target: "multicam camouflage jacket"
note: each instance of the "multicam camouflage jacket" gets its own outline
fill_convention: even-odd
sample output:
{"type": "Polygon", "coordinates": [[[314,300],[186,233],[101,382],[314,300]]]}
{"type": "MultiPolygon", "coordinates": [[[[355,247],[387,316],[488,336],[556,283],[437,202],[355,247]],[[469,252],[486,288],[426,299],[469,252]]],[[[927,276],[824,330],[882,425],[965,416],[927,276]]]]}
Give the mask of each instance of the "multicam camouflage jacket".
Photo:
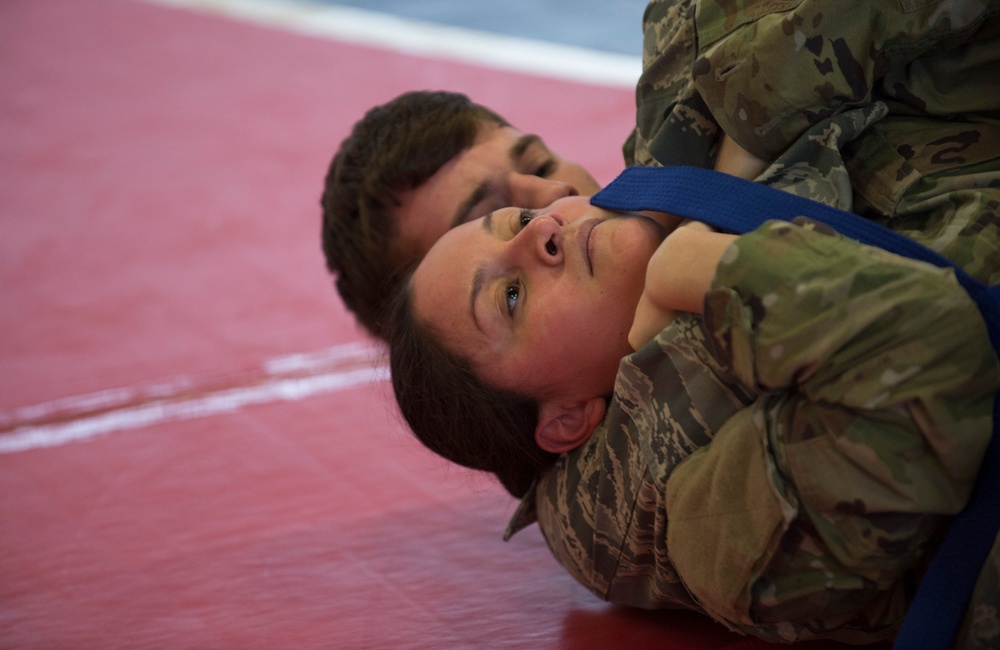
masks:
{"type": "Polygon", "coordinates": [[[994,75],[1000,64],[1000,3],[996,0],[901,0],[843,3],[818,0],[652,0],[644,18],[644,72],[637,86],[637,125],[624,147],[626,164],[711,166],[722,130],[755,156],[773,163],[756,181],[866,216],[914,238],[958,262],[984,282],[997,283],[1000,274],[983,274],[985,265],[1000,270],[1000,224],[996,218],[1000,189],[1000,89],[994,75]]]}
{"type": "MultiPolygon", "coordinates": [[[[739,264],[721,267],[703,319],[679,318],[649,345],[623,361],[608,416],[588,444],[562,458],[524,501],[507,534],[536,518],[557,559],[582,583],[605,600],[647,608],[686,607],[703,610],[733,628],[776,641],[826,637],[855,642],[892,638],[948,516],[962,507],[990,426],[989,405],[1000,381],[993,351],[963,295],[935,273],[893,273],[914,263],[890,259],[847,241],[794,226],[739,238],[739,264]]],[[[864,3],[826,3],[815,0],[652,0],[644,18],[646,68],[637,89],[637,127],[624,147],[627,164],[711,166],[722,130],[770,165],[757,181],[872,218],[942,253],[988,284],[1000,282],[1000,95],[992,79],[1000,62],[1000,2],[908,0],[864,3]]],[[[981,573],[957,647],[1000,647],[1000,541],[981,573]]]]}

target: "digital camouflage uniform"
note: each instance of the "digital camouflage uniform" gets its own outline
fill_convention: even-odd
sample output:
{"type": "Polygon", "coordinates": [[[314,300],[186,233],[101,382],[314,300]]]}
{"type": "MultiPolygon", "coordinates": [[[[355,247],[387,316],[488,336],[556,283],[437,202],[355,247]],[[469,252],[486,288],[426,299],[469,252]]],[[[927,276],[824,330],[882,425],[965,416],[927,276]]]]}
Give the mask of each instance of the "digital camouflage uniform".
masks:
{"type": "MultiPolygon", "coordinates": [[[[964,504],[991,427],[991,403],[1000,383],[995,356],[973,305],[942,271],[933,271],[802,225],[780,225],[744,235],[729,249],[740,264],[720,266],[702,319],[681,317],[641,350],[623,360],[609,414],[588,443],[562,458],[524,502],[507,534],[536,517],[557,559],[583,584],[608,601],[648,608],[699,608],[735,629],[777,641],[825,637],[857,642],[893,637],[946,520],[964,504]]],[[[756,181],[862,214],[941,252],[987,284],[1000,282],[1000,89],[1000,3],[911,0],[872,2],[653,0],[646,11],[644,72],[637,89],[637,128],[624,147],[627,164],[711,166],[721,129],[756,156],[774,162],[756,181]]],[[[1000,547],[995,546],[979,580],[962,632],[961,647],[1000,646],[1000,547]]]]}

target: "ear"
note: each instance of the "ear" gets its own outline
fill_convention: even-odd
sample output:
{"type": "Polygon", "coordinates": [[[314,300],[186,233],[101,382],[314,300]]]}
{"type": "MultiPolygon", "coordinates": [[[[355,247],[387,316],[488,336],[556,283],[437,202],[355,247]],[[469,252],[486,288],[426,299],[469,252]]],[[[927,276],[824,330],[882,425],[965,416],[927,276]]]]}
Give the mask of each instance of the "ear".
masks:
{"type": "Polygon", "coordinates": [[[585,443],[604,416],[606,409],[606,403],[604,397],[595,397],[568,407],[552,401],[543,402],[539,408],[539,420],[535,433],[536,444],[544,450],[553,453],[565,453],[585,443]]]}

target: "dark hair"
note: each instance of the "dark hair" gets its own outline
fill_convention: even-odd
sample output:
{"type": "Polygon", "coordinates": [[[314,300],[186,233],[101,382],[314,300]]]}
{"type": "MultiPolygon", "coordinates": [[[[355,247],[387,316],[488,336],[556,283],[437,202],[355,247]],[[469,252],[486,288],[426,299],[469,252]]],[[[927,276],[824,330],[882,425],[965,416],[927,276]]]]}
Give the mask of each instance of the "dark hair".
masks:
{"type": "Polygon", "coordinates": [[[385,339],[385,304],[406,271],[418,262],[424,251],[408,250],[399,240],[393,210],[400,205],[399,194],[422,185],[447,162],[471,146],[484,122],[505,126],[507,122],[493,111],[472,102],[465,95],[448,92],[419,91],[406,93],[382,105],[370,109],[343,142],[330,164],[321,201],[323,210],[322,245],[329,271],[336,275],[335,285],[343,301],[367,330],[377,337],[385,339]]]}
{"type": "Polygon", "coordinates": [[[543,450],[536,444],[534,434],[538,421],[539,405],[537,399],[491,386],[477,376],[470,362],[446,349],[432,329],[415,322],[408,282],[392,301],[391,314],[392,327],[388,339],[393,390],[401,412],[418,439],[428,448],[447,459],[469,468],[493,473],[514,497],[523,497],[538,474],[552,465],[558,455],[543,450]]]}

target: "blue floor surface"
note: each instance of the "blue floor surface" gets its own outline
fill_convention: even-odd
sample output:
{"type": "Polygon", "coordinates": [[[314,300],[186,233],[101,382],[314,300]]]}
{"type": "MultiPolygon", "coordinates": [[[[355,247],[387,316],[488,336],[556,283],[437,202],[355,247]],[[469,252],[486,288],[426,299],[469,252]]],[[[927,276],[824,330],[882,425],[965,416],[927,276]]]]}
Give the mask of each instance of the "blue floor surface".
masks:
{"type": "Polygon", "coordinates": [[[334,2],[313,0],[323,4],[347,6],[397,15],[418,20],[444,24],[629,55],[642,56],[642,32],[641,23],[647,0],[506,0],[488,3],[457,0],[350,0],[334,2]]]}

